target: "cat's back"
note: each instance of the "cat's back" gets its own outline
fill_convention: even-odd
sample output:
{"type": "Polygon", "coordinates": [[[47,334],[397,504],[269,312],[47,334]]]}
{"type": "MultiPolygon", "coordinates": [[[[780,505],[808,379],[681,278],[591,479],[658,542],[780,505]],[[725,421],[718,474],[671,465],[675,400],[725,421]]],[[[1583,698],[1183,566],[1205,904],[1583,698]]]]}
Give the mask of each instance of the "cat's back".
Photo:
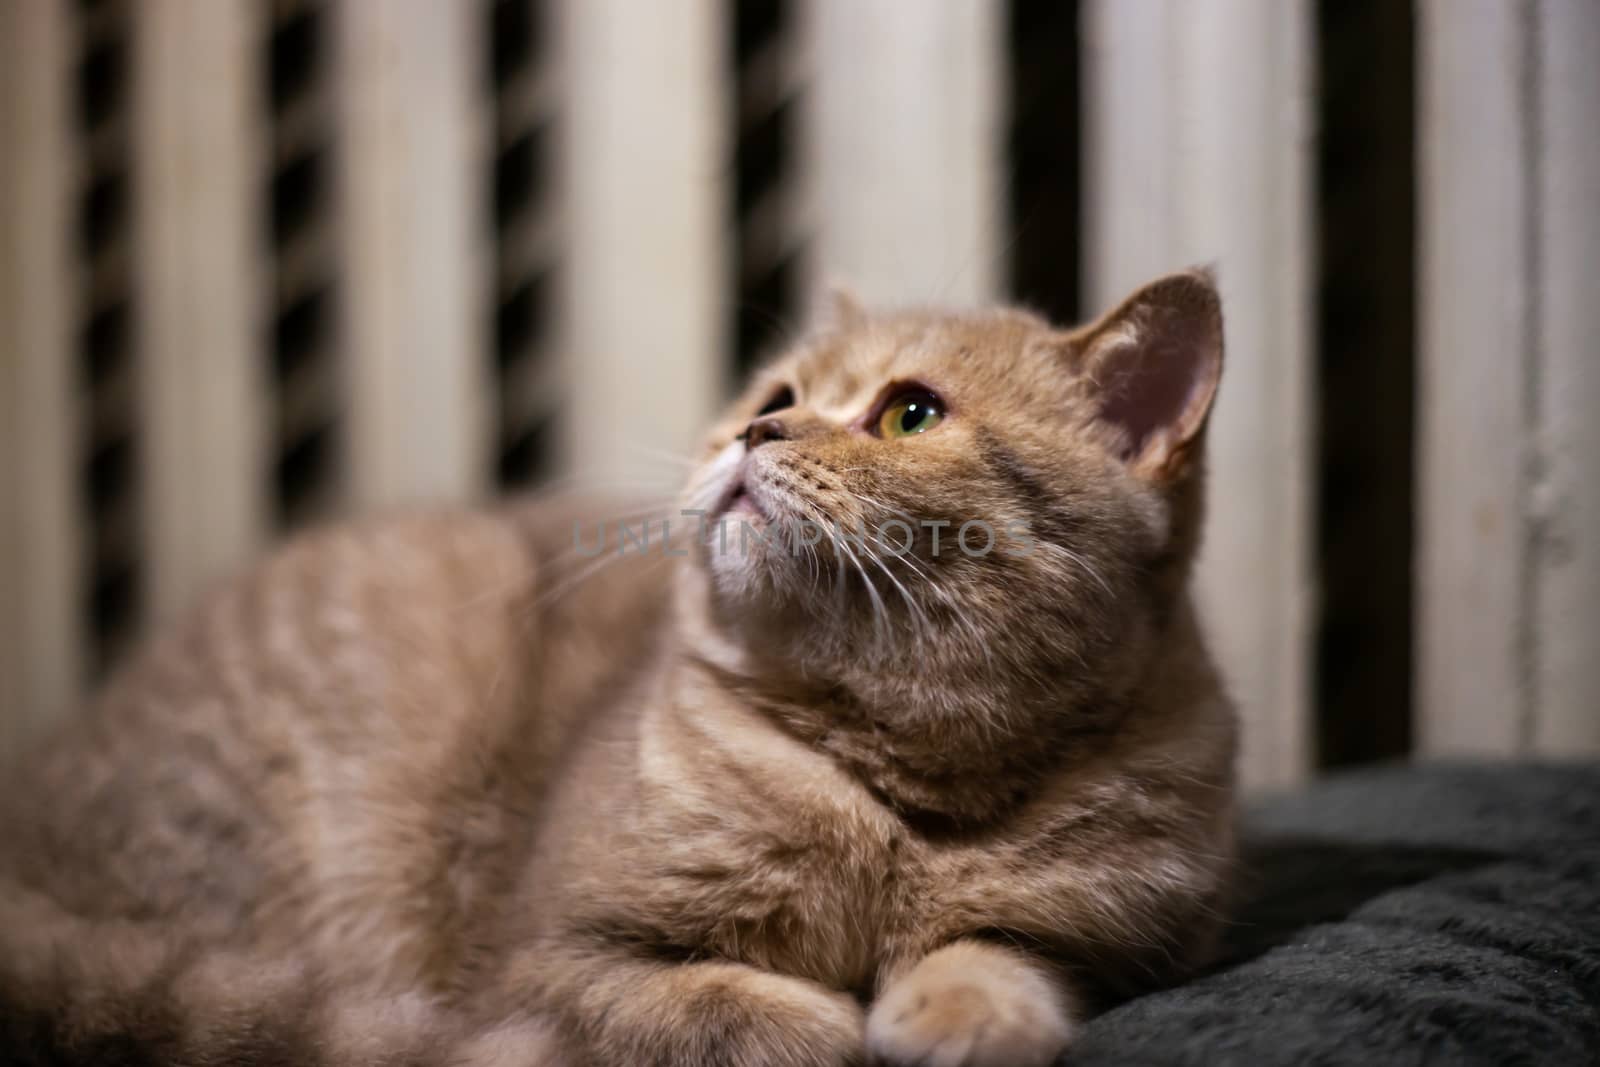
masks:
{"type": "Polygon", "coordinates": [[[301,536],[211,595],[185,620],[160,635],[111,681],[86,714],[29,760],[4,802],[13,834],[0,868],[79,915],[180,918],[194,938],[235,938],[247,928],[253,943],[321,941],[330,952],[403,914],[406,928],[382,931],[409,969],[435,972],[452,966],[468,913],[495,892],[569,731],[653,639],[666,584],[665,568],[652,560],[617,560],[584,576],[572,552],[572,520],[585,506],[574,502],[525,502],[489,510],[407,515],[336,525],[301,536]]]}

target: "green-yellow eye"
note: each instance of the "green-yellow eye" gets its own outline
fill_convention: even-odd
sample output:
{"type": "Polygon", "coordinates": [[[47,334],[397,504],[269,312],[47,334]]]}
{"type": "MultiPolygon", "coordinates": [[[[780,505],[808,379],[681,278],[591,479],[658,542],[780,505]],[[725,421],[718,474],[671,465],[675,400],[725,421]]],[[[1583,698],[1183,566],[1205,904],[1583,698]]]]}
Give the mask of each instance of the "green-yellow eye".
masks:
{"type": "Polygon", "coordinates": [[[886,438],[902,437],[922,433],[935,427],[942,421],[944,413],[942,403],[932,394],[921,390],[903,394],[891,402],[884,410],[878,421],[878,433],[886,438]]]}

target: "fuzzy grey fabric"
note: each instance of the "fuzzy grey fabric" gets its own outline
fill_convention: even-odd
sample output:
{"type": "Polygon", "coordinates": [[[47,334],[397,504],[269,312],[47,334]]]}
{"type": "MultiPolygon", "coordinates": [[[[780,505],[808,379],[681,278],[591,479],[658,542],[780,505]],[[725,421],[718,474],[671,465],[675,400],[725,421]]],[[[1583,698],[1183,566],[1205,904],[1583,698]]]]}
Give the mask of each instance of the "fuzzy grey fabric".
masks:
{"type": "MultiPolygon", "coordinates": [[[[1194,1065],[1259,1067],[1342,1065],[1600,1064],[1600,768],[1518,766],[1499,768],[1393,768],[1342,775],[1256,806],[1247,816],[1247,880],[1225,958],[1215,969],[1183,986],[1126,1003],[1093,1020],[1061,1064],[1065,1067],[1194,1065]]],[[[153,1066],[173,1063],[161,1036],[183,1032],[181,1020],[146,1013],[110,1035],[65,1033],[48,1015],[27,1012],[0,987],[0,1064],[153,1066]]],[[[295,1028],[242,1027],[225,1051],[204,1058],[204,1066],[306,1064],[295,1028]]]]}
{"type": "Polygon", "coordinates": [[[1094,1020],[1062,1063],[1074,1067],[1110,1065],[1269,1065],[1506,1064],[1600,1064],[1600,766],[1522,766],[1386,768],[1347,773],[1255,806],[1246,816],[1247,879],[1225,958],[1215,969],[1183,986],[1125,1003],[1094,1020]]]}

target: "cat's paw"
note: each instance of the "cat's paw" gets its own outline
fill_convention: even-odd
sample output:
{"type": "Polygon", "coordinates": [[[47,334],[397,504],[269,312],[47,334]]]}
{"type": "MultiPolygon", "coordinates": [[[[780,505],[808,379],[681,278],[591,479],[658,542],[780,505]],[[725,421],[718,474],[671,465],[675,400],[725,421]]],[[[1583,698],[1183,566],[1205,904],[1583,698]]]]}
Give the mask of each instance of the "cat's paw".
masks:
{"type": "Polygon", "coordinates": [[[870,1063],[894,1067],[1044,1067],[1054,1061],[1071,1039],[1072,1025],[1062,994],[1039,968],[1009,952],[983,944],[961,943],[936,951],[888,988],[872,1009],[867,1019],[866,1040],[870,1063]]]}
{"type": "Polygon", "coordinates": [[[631,1001],[608,1014],[607,1022],[626,1024],[593,1050],[593,1063],[651,1067],[858,1067],[863,1061],[864,1012],[854,998],[805,981],[738,965],[706,963],[665,970],[648,990],[637,990],[631,1001]]]}
{"type": "Polygon", "coordinates": [[[723,1053],[738,1050],[728,1061],[737,1065],[792,1065],[808,1067],[857,1067],[862,1061],[864,1020],[861,1006],[850,996],[785,977],[758,972],[741,983],[741,994],[750,999],[742,1006],[750,1025],[725,1031],[723,1053]]]}

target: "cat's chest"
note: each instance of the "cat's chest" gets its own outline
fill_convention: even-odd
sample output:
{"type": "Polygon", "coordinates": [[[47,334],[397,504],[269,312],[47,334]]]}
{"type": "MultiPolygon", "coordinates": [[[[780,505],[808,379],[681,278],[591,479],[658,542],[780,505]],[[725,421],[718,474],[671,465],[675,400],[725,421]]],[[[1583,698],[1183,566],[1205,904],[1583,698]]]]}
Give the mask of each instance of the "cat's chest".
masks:
{"type": "Polygon", "coordinates": [[[1018,871],[1032,866],[1018,841],[953,842],[914,828],[883,803],[857,776],[823,752],[744,717],[714,718],[704,711],[692,731],[648,723],[642,738],[640,769],[643,786],[635,811],[642,822],[627,855],[642,861],[632,869],[644,875],[629,897],[649,915],[648,924],[675,949],[736,960],[843,989],[867,990],[878,975],[922,954],[938,941],[992,925],[1015,893],[1018,871]]]}
{"type": "Polygon", "coordinates": [[[771,970],[805,977],[839,989],[864,989],[871,985],[885,948],[902,922],[916,883],[914,853],[904,826],[850,778],[790,766],[787,773],[717,773],[715,787],[677,795],[673,804],[656,810],[654,840],[666,843],[652,859],[651,898],[669,903],[679,932],[692,947],[771,970]]]}
{"type": "Polygon", "coordinates": [[[863,793],[859,798],[843,790],[826,798],[789,796],[779,803],[730,804],[715,821],[677,839],[682,852],[656,888],[665,891],[692,927],[691,941],[713,955],[813,980],[833,988],[869,994],[881,977],[947,941],[994,925],[1004,926],[1039,903],[1031,895],[1056,875],[1049,865],[1034,865],[1014,841],[993,847],[941,844],[930,840],[863,793]]]}
{"type": "Polygon", "coordinates": [[[903,910],[904,873],[894,840],[841,818],[836,811],[772,812],[770,823],[751,830],[738,845],[744,861],[731,869],[719,899],[705,901],[717,913],[707,912],[713,950],[756,965],[812,979],[840,989],[866,988],[874,974],[885,943],[903,910]]]}

